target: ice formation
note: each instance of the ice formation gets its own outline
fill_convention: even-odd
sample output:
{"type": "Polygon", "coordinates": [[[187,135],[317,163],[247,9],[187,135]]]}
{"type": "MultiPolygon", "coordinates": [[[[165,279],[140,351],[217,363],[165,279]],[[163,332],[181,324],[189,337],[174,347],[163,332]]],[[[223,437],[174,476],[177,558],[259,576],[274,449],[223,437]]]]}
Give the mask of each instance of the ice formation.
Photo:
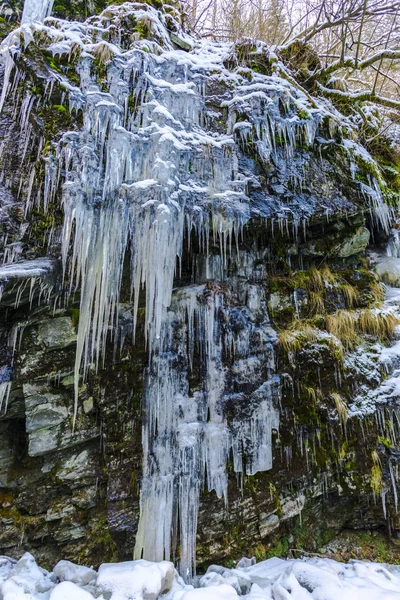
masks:
{"type": "MultiPolygon", "coordinates": [[[[190,579],[195,557],[195,538],[199,497],[206,474],[208,488],[227,500],[226,463],[232,448],[235,471],[252,473],[272,467],[272,429],[278,428],[278,416],[274,406],[279,394],[279,384],[273,377],[273,335],[267,319],[255,334],[265,342],[264,351],[271,357],[266,381],[253,393],[253,411],[228,425],[223,405],[229,392],[223,365],[222,353],[228,348],[237,358],[248,356],[254,330],[249,313],[249,325],[240,339],[222,339],[220,311],[230,312],[221,290],[207,295],[205,288],[193,288],[171,305],[176,262],[182,253],[184,234],[193,230],[206,250],[210,234],[220,241],[221,259],[207,258],[205,279],[215,267],[223,275],[233,257],[232,244],[251,215],[245,180],[239,171],[233,130],[219,134],[208,132],[202,125],[207,119],[204,97],[204,76],[220,62],[224,46],[215,57],[204,60],[200,51],[192,56],[169,50],[159,57],[134,48],[119,55],[108,67],[109,91],[101,91],[89,69],[94,56],[84,53],[80,62],[81,90],[70,89],[70,107],[83,109],[84,123],[81,132],[67,132],[62,137],[55,156],[48,161],[43,206],[53,200],[62,171],[66,180],[63,186],[64,222],[62,251],[65,277],[70,281],[70,292],[80,287],[81,304],[75,370],[76,405],[81,371],[85,375],[90,365],[102,363],[108,332],[116,324],[124,258],[129,245],[134,333],[140,290],[146,288],[146,333],[150,356],[143,435],[144,453],[144,474],[141,496],[141,512],[136,555],[159,560],[172,556],[171,540],[176,514],[180,514],[181,569],[190,579]],[[193,396],[189,394],[188,376],[175,366],[171,350],[177,337],[183,339],[176,355],[184,355],[184,343],[196,344],[205,365],[204,388],[193,396]],[[136,110],[128,109],[133,97],[136,110]],[[178,322],[181,336],[175,335],[178,322]],[[186,318],[189,324],[185,335],[186,318]]],[[[255,87],[250,96],[239,86],[236,103],[251,101],[262,152],[276,152],[275,130],[287,137],[294,150],[296,136],[306,135],[311,144],[320,118],[311,114],[309,122],[281,119],[278,106],[280,95],[290,104],[291,89],[282,89],[273,101],[266,97],[270,88],[255,87]],[[263,115],[261,106],[266,104],[269,110],[263,115]],[[265,138],[265,126],[272,132],[265,138]]],[[[63,24],[66,43],[76,42],[76,34],[63,24]]],[[[65,52],[61,41],[53,44],[53,53],[65,52]]],[[[186,371],[190,372],[195,350],[192,346],[186,371]]],[[[158,23],[157,13],[148,6],[147,15],[158,23]]],[[[52,37],[54,32],[47,26],[45,30],[52,37]]]]}
{"type": "MultiPolygon", "coordinates": [[[[80,54],[76,68],[81,81],[78,88],[62,73],[54,72],[42,99],[29,95],[22,101],[19,119],[26,149],[34,134],[28,118],[33,107],[51,96],[54,86],[62,87],[64,104],[83,115],[83,128],[63,133],[54,152],[46,157],[46,177],[43,191],[33,198],[34,165],[26,179],[26,213],[38,202],[46,209],[62,188],[63,217],[62,252],[64,279],[70,295],[80,290],[80,314],[75,367],[75,411],[78,405],[79,380],[104,360],[107,337],[118,328],[118,312],[124,264],[129,254],[132,307],[132,331],[135,336],[140,293],[145,290],[146,323],[145,330],[149,356],[143,428],[144,470],[141,493],[141,513],[136,550],[137,558],[161,560],[171,558],[178,527],[181,552],[181,572],[188,581],[194,574],[196,524],[200,493],[205,485],[227,501],[227,462],[232,452],[234,471],[251,474],[272,468],[272,431],[278,428],[279,377],[275,373],[273,346],[276,338],[268,319],[263,287],[256,283],[236,286],[244,309],[239,315],[225,289],[212,281],[229,279],[229,266],[234,263],[239,271],[247,269],[245,253],[237,249],[240,233],[250,218],[278,218],[280,227],[297,229],[315,210],[302,196],[302,176],[293,159],[298,145],[311,148],[325,112],[311,104],[305,95],[284,79],[253,73],[252,79],[225,69],[224,62],[231,51],[230,45],[195,41],[180,33],[192,49],[191,53],[175,50],[165,27],[165,15],[150,6],[124,3],[83,24],[47,20],[45,25],[37,24],[50,12],[52,2],[26,1],[22,29],[12,33],[0,48],[4,67],[4,82],[0,109],[10,94],[17,95],[22,75],[16,65],[23,37],[25,48],[42,32],[50,41],[48,49],[55,57],[69,57],[78,47],[80,54]],[[261,204],[249,199],[248,187],[260,185],[239,163],[239,149],[251,144],[262,161],[273,161],[296,192],[291,210],[273,195],[261,204]],[[195,239],[205,256],[204,264],[196,265],[196,282],[182,293],[172,291],[184,245],[195,239]],[[122,41],[112,37],[110,23],[127,13],[153,31],[153,41],[143,40],[123,46],[122,41]],[[217,124],[220,115],[206,105],[206,86],[218,82],[226,86],[224,105],[228,126],[222,129],[217,124]],[[250,369],[259,375],[244,413],[236,409],[233,380],[243,384],[250,369]],[[201,386],[192,393],[189,381],[196,360],[202,365],[201,386]],[[97,81],[93,68],[95,59],[104,64],[107,83],[97,81]],[[210,238],[220,245],[220,257],[209,251],[210,238]],[[226,355],[234,362],[229,374],[225,366],[226,355]],[[227,417],[226,406],[234,407],[233,416],[227,417]]],[[[375,180],[362,190],[378,220],[387,228],[388,211],[375,180]]],[[[201,591],[181,590],[170,599],[201,597],[201,591]]],[[[3,275],[26,267],[17,264],[1,268],[3,275]]],[[[255,586],[249,597],[262,597],[255,586]]],[[[226,591],[226,597],[236,597],[234,589],[226,591]]],[[[5,387],[0,392],[2,400],[8,393],[5,387]]],[[[61,590],[50,597],[63,598],[61,590]]]]}
{"type": "Polygon", "coordinates": [[[236,312],[219,288],[209,290],[205,285],[185,287],[184,292],[176,294],[163,326],[163,346],[152,362],[147,389],[143,434],[145,467],[141,493],[141,515],[135,553],[138,558],[169,559],[172,554],[171,533],[175,527],[176,514],[179,514],[181,558],[181,572],[189,581],[193,575],[197,516],[200,495],[206,475],[207,489],[228,500],[226,464],[232,450],[235,472],[251,474],[270,469],[272,465],[272,430],[279,427],[278,413],[274,405],[279,396],[279,380],[274,374],[274,358],[273,343],[276,337],[266,316],[266,304],[261,285],[250,290],[243,286],[242,295],[248,298],[248,308],[242,315],[244,323],[236,336],[232,332],[236,312]],[[250,399],[247,414],[238,414],[229,425],[223,407],[231,400],[229,374],[223,360],[223,348],[229,348],[235,359],[233,368],[240,382],[249,366],[249,356],[256,362],[258,369],[263,371],[254,346],[254,339],[262,340],[258,352],[265,365],[265,381],[255,389],[250,399]],[[203,369],[202,374],[203,388],[190,395],[189,381],[196,352],[203,369]],[[256,327],[257,317],[264,319],[256,327]],[[182,359],[188,362],[182,369],[182,359]]]}
{"type": "Polygon", "coordinates": [[[368,600],[396,600],[400,598],[400,570],[398,566],[354,561],[347,564],[328,559],[313,558],[309,559],[285,560],[274,558],[256,564],[254,559],[243,558],[233,570],[212,564],[205,575],[197,579],[196,587],[184,583],[170,562],[165,561],[154,563],[142,560],[100,565],[99,572],[83,567],[79,567],[68,561],[59,562],[52,573],[38,567],[32,555],[26,552],[18,562],[6,557],[0,557],[0,595],[5,600],[19,600],[25,598],[32,600],[91,600],[95,598],[106,598],[115,600],[234,600],[240,597],[244,600],[351,600],[362,598],[368,600]]]}
{"type": "Polygon", "coordinates": [[[9,396],[11,391],[11,381],[0,382],[0,413],[2,413],[6,412],[8,403],[9,396]]]}
{"type": "Polygon", "coordinates": [[[42,23],[46,17],[50,15],[53,6],[54,0],[25,0],[24,4],[24,8],[21,21],[21,25],[37,22],[42,23]]]}

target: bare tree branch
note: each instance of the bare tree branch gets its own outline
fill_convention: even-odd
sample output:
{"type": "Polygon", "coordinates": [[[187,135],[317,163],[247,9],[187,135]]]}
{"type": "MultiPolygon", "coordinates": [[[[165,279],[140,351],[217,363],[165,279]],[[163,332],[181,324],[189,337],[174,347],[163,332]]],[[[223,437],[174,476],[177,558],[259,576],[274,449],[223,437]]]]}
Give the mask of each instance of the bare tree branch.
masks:
{"type": "Polygon", "coordinates": [[[369,101],[384,106],[395,109],[400,109],[400,101],[396,101],[389,98],[383,97],[371,91],[353,93],[351,92],[344,92],[340,90],[327,88],[318,82],[317,86],[320,91],[325,96],[342,101],[346,100],[354,102],[369,101]]]}

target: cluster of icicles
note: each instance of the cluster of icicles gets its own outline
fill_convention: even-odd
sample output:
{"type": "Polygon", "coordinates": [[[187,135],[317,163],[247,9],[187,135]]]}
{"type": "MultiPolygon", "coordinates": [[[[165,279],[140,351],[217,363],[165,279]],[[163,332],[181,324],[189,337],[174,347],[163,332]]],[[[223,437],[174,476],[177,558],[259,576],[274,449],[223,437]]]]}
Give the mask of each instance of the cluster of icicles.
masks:
{"type": "MultiPolygon", "coordinates": [[[[62,251],[64,273],[70,284],[70,293],[80,288],[80,315],[75,366],[75,412],[78,405],[79,378],[85,377],[91,365],[102,365],[108,335],[117,329],[120,288],[125,254],[129,247],[132,306],[132,331],[135,336],[140,290],[146,289],[146,335],[149,352],[143,431],[144,471],[141,492],[141,513],[135,556],[153,560],[170,559],[179,529],[182,574],[188,579],[193,575],[198,506],[205,476],[208,488],[227,500],[227,461],[232,452],[235,472],[252,474],[272,467],[271,437],[280,422],[274,404],[279,397],[279,382],[274,374],[274,334],[269,324],[262,287],[243,285],[242,300],[247,308],[245,329],[227,336],[220,323],[221,313],[229,325],[230,309],[221,287],[188,286],[183,294],[172,294],[177,260],[182,257],[184,238],[195,232],[206,258],[202,268],[203,280],[226,278],[228,258],[232,258],[232,243],[251,216],[246,177],[240,172],[236,143],[245,145],[252,135],[263,161],[277,154],[277,138],[284,139],[287,158],[292,157],[299,139],[312,146],[322,116],[313,108],[306,119],[281,117],[282,104],[289,109],[293,91],[287,83],[280,90],[265,78],[252,83],[242,78],[233,99],[224,104],[229,114],[227,130],[221,133],[207,131],[207,125],[214,116],[206,110],[204,97],[208,70],[222,69],[221,46],[188,54],[166,47],[161,55],[145,53],[138,46],[124,52],[109,44],[112,58],[107,66],[108,91],[101,89],[92,73],[93,53],[97,44],[108,45],[102,39],[103,23],[100,18],[95,24],[74,26],[59,22],[57,28],[45,25],[26,25],[8,38],[3,56],[5,79],[1,104],[18,89],[20,75],[12,57],[20,51],[20,33],[28,44],[40,26],[53,41],[49,48],[55,56],[68,54],[75,43],[83,50],[77,66],[80,77],[80,89],[58,73],[45,92],[50,98],[54,83],[63,85],[70,109],[83,111],[83,128],[63,135],[53,156],[47,159],[42,202],[46,208],[62,185],[64,216],[62,251]],[[228,347],[234,354],[239,375],[249,367],[239,361],[254,353],[254,338],[259,339],[265,361],[265,381],[254,391],[248,416],[228,424],[223,407],[230,385],[222,356],[228,347]],[[189,378],[196,351],[204,368],[202,389],[190,394],[189,378]],[[220,241],[221,257],[211,257],[208,246],[211,236],[220,241]],[[249,122],[237,122],[236,114],[247,113],[249,122]],[[256,328],[254,314],[265,316],[256,328]]],[[[26,0],[23,23],[41,22],[51,9],[52,1],[26,0]]],[[[27,146],[30,138],[29,115],[37,99],[30,95],[22,104],[20,120],[27,146]]],[[[162,30],[159,13],[148,6],[145,17],[162,30]]],[[[35,174],[34,167],[28,179],[27,204],[28,211],[35,174]]],[[[0,388],[0,403],[10,390],[0,388]]],[[[239,266],[242,257],[237,250],[234,254],[239,266]]]]}

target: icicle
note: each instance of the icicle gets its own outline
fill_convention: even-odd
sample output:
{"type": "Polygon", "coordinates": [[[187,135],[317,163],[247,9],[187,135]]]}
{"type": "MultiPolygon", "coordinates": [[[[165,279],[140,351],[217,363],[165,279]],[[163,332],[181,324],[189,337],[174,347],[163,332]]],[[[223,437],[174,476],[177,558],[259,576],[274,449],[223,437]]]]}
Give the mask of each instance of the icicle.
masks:
{"type": "Polygon", "coordinates": [[[0,385],[0,412],[6,413],[7,412],[8,402],[12,384],[10,381],[6,381],[8,382],[1,382],[0,385]]]}
{"type": "Polygon", "coordinates": [[[0,113],[2,110],[9,91],[11,74],[15,66],[14,59],[14,54],[20,49],[20,40],[18,34],[11,33],[5,40],[0,47],[0,53],[4,69],[2,92],[0,98],[0,113]]]}
{"type": "Polygon", "coordinates": [[[388,491],[387,489],[383,489],[381,493],[381,497],[383,512],[385,521],[387,519],[387,515],[386,500],[386,496],[388,491]]]}
{"type": "MultiPolygon", "coordinates": [[[[204,100],[205,75],[196,55],[193,69],[187,67],[191,55],[170,52],[161,58],[134,46],[118,54],[105,40],[101,40],[113,56],[107,63],[106,91],[100,88],[93,72],[94,46],[103,34],[94,17],[90,24],[79,25],[83,51],[77,67],[80,78],[79,90],[57,74],[47,85],[43,101],[62,85],[61,104],[83,113],[82,130],[65,132],[52,154],[45,159],[45,182],[42,190],[33,185],[38,168],[30,164],[21,183],[21,195],[26,194],[26,212],[42,197],[45,212],[61,188],[64,218],[61,244],[64,282],[70,296],[80,290],[80,314],[74,375],[76,420],[80,379],[104,363],[107,339],[118,328],[113,343],[122,347],[128,331],[134,338],[140,298],[145,297],[145,332],[149,357],[143,416],[143,477],[140,500],[141,514],[134,556],[157,560],[172,557],[179,532],[182,574],[188,581],[194,574],[197,518],[200,494],[204,485],[227,503],[228,487],[227,461],[232,453],[236,473],[251,475],[272,467],[272,432],[279,427],[280,380],[275,375],[274,342],[261,285],[237,292],[244,305],[242,317],[249,327],[237,331],[229,300],[212,279],[224,280],[234,259],[249,280],[260,281],[260,271],[255,274],[244,256],[239,256],[239,237],[254,208],[247,195],[250,179],[239,169],[241,157],[235,146],[236,139],[244,150],[251,144],[263,161],[275,160],[286,172],[282,177],[301,189],[303,174],[286,165],[302,145],[312,146],[321,116],[312,111],[302,120],[293,111],[297,92],[273,88],[266,78],[235,85],[235,96],[223,104],[229,112],[226,132],[206,131],[200,126],[209,119],[204,100]],[[204,257],[196,259],[194,279],[208,285],[193,285],[173,294],[176,265],[182,256],[184,235],[197,239],[204,257]],[[248,368],[260,369],[260,358],[251,354],[257,343],[261,349],[264,380],[244,401],[240,394],[233,394],[226,359],[234,361],[235,377],[244,379],[248,368]],[[119,304],[124,264],[128,249],[131,259],[127,269],[131,285],[131,319],[119,326],[119,304]],[[191,394],[188,379],[198,354],[204,368],[198,390],[191,394]],[[230,401],[236,410],[228,421],[224,408],[230,401]],[[248,115],[248,122],[236,122],[240,114],[248,115]],[[215,257],[212,241],[219,245],[220,255],[215,257]]],[[[5,74],[0,109],[7,97],[13,99],[22,134],[21,152],[25,158],[34,137],[28,118],[35,101],[33,97],[19,98],[25,72],[14,71],[14,54],[20,50],[21,32],[27,44],[32,38],[31,22],[44,20],[51,10],[52,0],[25,1],[22,29],[1,46],[5,74]]],[[[49,301],[52,286],[33,279],[17,285],[16,306],[27,288],[30,300],[49,301]]],[[[78,32],[66,24],[56,31],[52,54],[60,54],[60,44],[70,54],[78,32]]],[[[282,210],[277,223],[282,235],[298,237],[298,218],[282,210]]],[[[374,182],[366,192],[374,212],[384,224],[387,216],[374,182]]],[[[158,20],[158,12],[149,6],[148,10],[164,41],[164,49],[173,49],[168,35],[158,20]]],[[[298,429],[298,444],[309,461],[308,440],[304,430],[298,429]]],[[[135,3],[124,3],[118,10],[136,11],[135,3]]],[[[292,447],[286,447],[286,461],[291,461],[292,447]]],[[[37,156],[40,161],[44,141],[40,141],[37,156]]],[[[18,343],[15,330],[11,344],[18,343]]],[[[306,222],[303,218],[303,232],[306,236],[306,222]]]]}
{"type": "Polygon", "coordinates": [[[391,480],[393,493],[394,497],[395,507],[395,511],[397,515],[398,512],[398,496],[396,483],[393,471],[392,461],[389,461],[389,467],[391,480]]]}

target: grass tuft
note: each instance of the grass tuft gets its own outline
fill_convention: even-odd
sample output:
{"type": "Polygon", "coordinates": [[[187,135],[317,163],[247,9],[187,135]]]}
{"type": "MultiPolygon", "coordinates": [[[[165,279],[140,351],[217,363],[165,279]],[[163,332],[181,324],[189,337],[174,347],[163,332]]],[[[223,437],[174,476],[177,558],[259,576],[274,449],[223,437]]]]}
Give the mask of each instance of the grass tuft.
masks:
{"type": "Polygon", "coordinates": [[[343,293],[347,309],[348,308],[353,308],[357,306],[360,296],[360,294],[358,290],[353,286],[349,284],[344,284],[341,286],[341,290],[343,293]]]}
{"type": "Polygon", "coordinates": [[[340,340],[345,348],[348,349],[352,348],[357,337],[356,323],[357,321],[357,314],[354,312],[346,310],[340,310],[332,315],[327,315],[326,320],[326,327],[329,332],[340,340]]]}
{"type": "Polygon", "coordinates": [[[359,323],[359,327],[362,332],[376,337],[381,340],[391,340],[394,336],[396,327],[400,324],[400,319],[391,313],[377,313],[371,310],[365,310],[360,314],[359,323]]]}
{"type": "Polygon", "coordinates": [[[316,342],[318,337],[318,331],[309,325],[296,320],[292,325],[291,328],[283,331],[279,334],[279,340],[282,348],[287,354],[297,352],[306,344],[312,342],[316,342]]]}
{"type": "Polygon", "coordinates": [[[371,454],[372,465],[371,472],[371,486],[375,501],[381,492],[383,487],[382,482],[382,468],[380,459],[378,454],[376,450],[373,450],[371,454]]]}
{"type": "Polygon", "coordinates": [[[348,408],[346,403],[342,396],[337,392],[332,392],[331,396],[335,404],[336,409],[338,414],[339,421],[344,431],[345,430],[348,418],[348,408]]]}

